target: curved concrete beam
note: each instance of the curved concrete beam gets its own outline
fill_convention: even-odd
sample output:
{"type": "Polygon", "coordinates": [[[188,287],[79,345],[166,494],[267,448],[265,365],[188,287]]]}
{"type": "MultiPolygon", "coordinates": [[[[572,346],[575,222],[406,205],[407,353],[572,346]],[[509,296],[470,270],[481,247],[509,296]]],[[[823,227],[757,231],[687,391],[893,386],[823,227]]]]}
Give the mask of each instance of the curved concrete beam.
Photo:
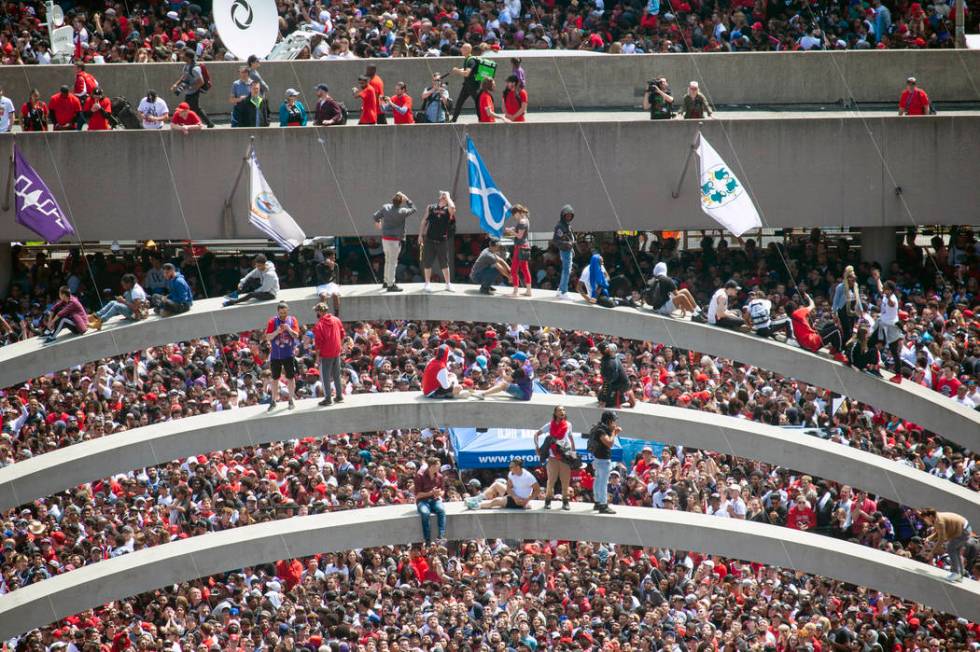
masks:
{"type": "MultiPolygon", "coordinates": [[[[574,503],[571,512],[532,510],[465,511],[461,504],[447,504],[447,536],[453,541],[492,538],[590,541],[691,550],[802,571],[883,591],[974,621],[980,620],[980,583],[970,580],[954,584],[946,581],[941,569],[840,540],[829,546],[824,536],[784,528],[690,513],[637,507],[617,508],[617,515],[596,516],[588,504],[574,503]]],[[[7,594],[0,601],[0,636],[4,639],[88,609],[163,586],[262,563],[357,548],[413,543],[421,540],[420,520],[413,506],[397,505],[298,517],[218,532],[146,549],[75,570],[7,594]]]]}
{"type": "MultiPolygon", "coordinates": [[[[422,293],[420,285],[405,285],[406,292],[398,294],[379,293],[377,286],[344,286],[342,316],[345,321],[401,319],[420,320],[453,320],[498,323],[522,323],[594,332],[640,340],[650,340],[736,360],[825,388],[907,419],[975,451],[980,448],[980,412],[970,410],[936,392],[911,383],[893,384],[857,371],[826,357],[756,336],[626,308],[608,310],[585,305],[582,301],[561,302],[554,299],[554,292],[536,290],[532,299],[480,295],[472,285],[457,293],[422,293]]],[[[49,372],[96,359],[176,341],[253,329],[264,323],[274,311],[274,302],[253,303],[222,309],[219,299],[197,301],[189,313],[164,319],[154,317],[135,323],[114,320],[99,332],[92,332],[80,337],[63,337],[46,346],[37,338],[0,348],[0,387],[6,387],[49,372]]],[[[309,287],[282,291],[279,298],[290,303],[294,314],[312,319],[312,307],[317,299],[309,287]]]]}
{"type": "MultiPolygon", "coordinates": [[[[598,422],[602,410],[592,398],[560,395],[535,395],[531,401],[495,400],[435,400],[422,398],[417,392],[352,395],[343,404],[319,409],[315,399],[300,401],[292,412],[283,407],[269,414],[264,406],[253,406],[156,424],[63,448],[0,469],[0,508],[6,509],[100,478],[193,455],[287,439],[308,434],[371,431],[408,427],[438,426],[532,428],[548,421],[555,405],[566,405],[571,421],[581,429],[598,422]]],[[[963,514],[974,522],[980,522],[980,494],[882,457],[790,430],[706,412],[642,403],[637,408],[618,412],[624,436],[664,441],[756,459],[859,487],[909,506],[933,506],[963,514]]]]}

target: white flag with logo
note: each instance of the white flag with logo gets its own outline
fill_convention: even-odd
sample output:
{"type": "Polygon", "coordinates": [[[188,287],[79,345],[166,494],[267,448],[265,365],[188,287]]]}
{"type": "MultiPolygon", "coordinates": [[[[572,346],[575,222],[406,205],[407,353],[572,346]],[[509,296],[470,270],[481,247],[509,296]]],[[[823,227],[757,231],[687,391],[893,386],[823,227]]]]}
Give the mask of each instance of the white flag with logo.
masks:
{"type": "Polygon", "coordinates": [[[268,184],[260,168],[253,150],[248,160],[250,174],[249,195],[250,200],[249,211],[249,221],[255,226],[285,249],[291,251],[302,244],[306,238],[305,233],[287,212],[283,209],[268,184]]]}
{"type": "Polygon", "coordinates": [[[736,236],[740,236],[749,230],[762,227],[762,222],[754,204],[743,186],[732,171],[701,134],[697,152],[700,164],[699,186],[701,207],[704,212],[736,236]]]}

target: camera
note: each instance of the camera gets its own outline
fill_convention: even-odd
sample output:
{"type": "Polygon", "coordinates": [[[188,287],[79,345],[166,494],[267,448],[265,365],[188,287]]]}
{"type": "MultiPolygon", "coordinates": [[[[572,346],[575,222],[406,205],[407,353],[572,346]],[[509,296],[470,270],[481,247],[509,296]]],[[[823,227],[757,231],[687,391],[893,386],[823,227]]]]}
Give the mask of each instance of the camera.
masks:
{"type": "Polygon", "coordinates": [[[660,87],[660,79],[647,80],[647,92],[653,92],[660,87]]]}

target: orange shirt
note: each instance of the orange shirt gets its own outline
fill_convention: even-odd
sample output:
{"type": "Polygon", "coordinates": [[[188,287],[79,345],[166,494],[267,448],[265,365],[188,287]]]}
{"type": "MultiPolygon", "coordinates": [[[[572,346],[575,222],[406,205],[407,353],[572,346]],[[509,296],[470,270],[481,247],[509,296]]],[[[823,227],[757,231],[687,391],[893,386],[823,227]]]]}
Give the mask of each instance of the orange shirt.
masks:
{"type": "Polygon", "coordinates": [[[480,123],[492,123],[496,121],[492,114],[495,110],[493,96],[490,92],[480,92],[478,103],[478,118],[480,123]]]}
{"type": "Polygon", "coordinates": [[[359,124],[377,124],[379,108],[377,91],[370,84],[360,91],[356,96],[360,97],[362,106],[359,124]]]}
{"type": "Polygon", "coordinates": [[[390,97],[390,103],[395,106],[406,109],[404,115],[397,110],[392,111],[395,124],[414,124],[415,122],[412,110],[413,104],[411,96],[407,94],[399,96],[398,95],[390,97]]]}

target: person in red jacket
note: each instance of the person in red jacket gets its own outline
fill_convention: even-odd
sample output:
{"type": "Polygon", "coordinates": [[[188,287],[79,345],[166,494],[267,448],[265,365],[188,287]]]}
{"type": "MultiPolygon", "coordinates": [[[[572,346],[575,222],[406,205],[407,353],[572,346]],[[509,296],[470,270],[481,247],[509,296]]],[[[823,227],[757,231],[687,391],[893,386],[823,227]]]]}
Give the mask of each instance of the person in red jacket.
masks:
{"type": "Polygon", "coordinates": [[[319,303],[314,307],[318,320],[313,330],[324,394],[324,398],[318,405],[327,406],[332,404],[330,385],[332,381],[336,394],[336,403],[343,402],[344,389],[341,377],[341,357],[345,332],[341,320],[330,314],[327,304],[319,303]]]}
{"type": "Polygon", "coordinates": [[[428,398],[467,398],[469,393],[456,383],[454,375],[450,374],[447,367],[449,352],[449,347],[445,344],[440,346],[435,355],[427,364],[423,373],[422,384],[423,395],[428,398]]]}
{"type": "Polygon", "coordinates": [[[80,101],[77,96],[69,92],[68,86],[61,86],[59,92],[52,97],[49,102],[49,109],[53,119],[55,131],[64,130],[73,130],[79,128],[78,121],[79,116],[82,112],[82,106],[80,101]]]}
{"type": "Polygon", "coordinates": [[[99,87],[99,83],[93,75],[86,71],[85,63],[79,62],[74,65],[76,71],[73,92],[79,99],[80,101],[85,102],[88,98],[99,87]]]}
{"type": "Polygon", "coordinates": [[[815,528],[817,524],[816,514],[809,504],[804,496],[800,495],[796,499],[794,506],[789,511],[787,517],[787,526],[793,529],[804,530],[809,530],[815,528]]]}
{"type": "Polygon", "coordinates": [[[59,290],[59,301],[51,308],[51,316],[46,325],[50,332],[44,339],[45,343],[53,342],[60,331],[66,329],[76,334],[84,334],[88,327],[88,316],[84,308],[77,298],[73,296],[67,286],[61,286],[59,290]]]}
{"type": "Polygon", "coordinates": [[[92,90],[92,94],[85,103],[84,109],[85,113],[89,114],[88,127],[89,131],[104,130],[111,130],[108,118],[112,111],[110,99],[103,97],[103,91],[99,88],[92,90]]]}

